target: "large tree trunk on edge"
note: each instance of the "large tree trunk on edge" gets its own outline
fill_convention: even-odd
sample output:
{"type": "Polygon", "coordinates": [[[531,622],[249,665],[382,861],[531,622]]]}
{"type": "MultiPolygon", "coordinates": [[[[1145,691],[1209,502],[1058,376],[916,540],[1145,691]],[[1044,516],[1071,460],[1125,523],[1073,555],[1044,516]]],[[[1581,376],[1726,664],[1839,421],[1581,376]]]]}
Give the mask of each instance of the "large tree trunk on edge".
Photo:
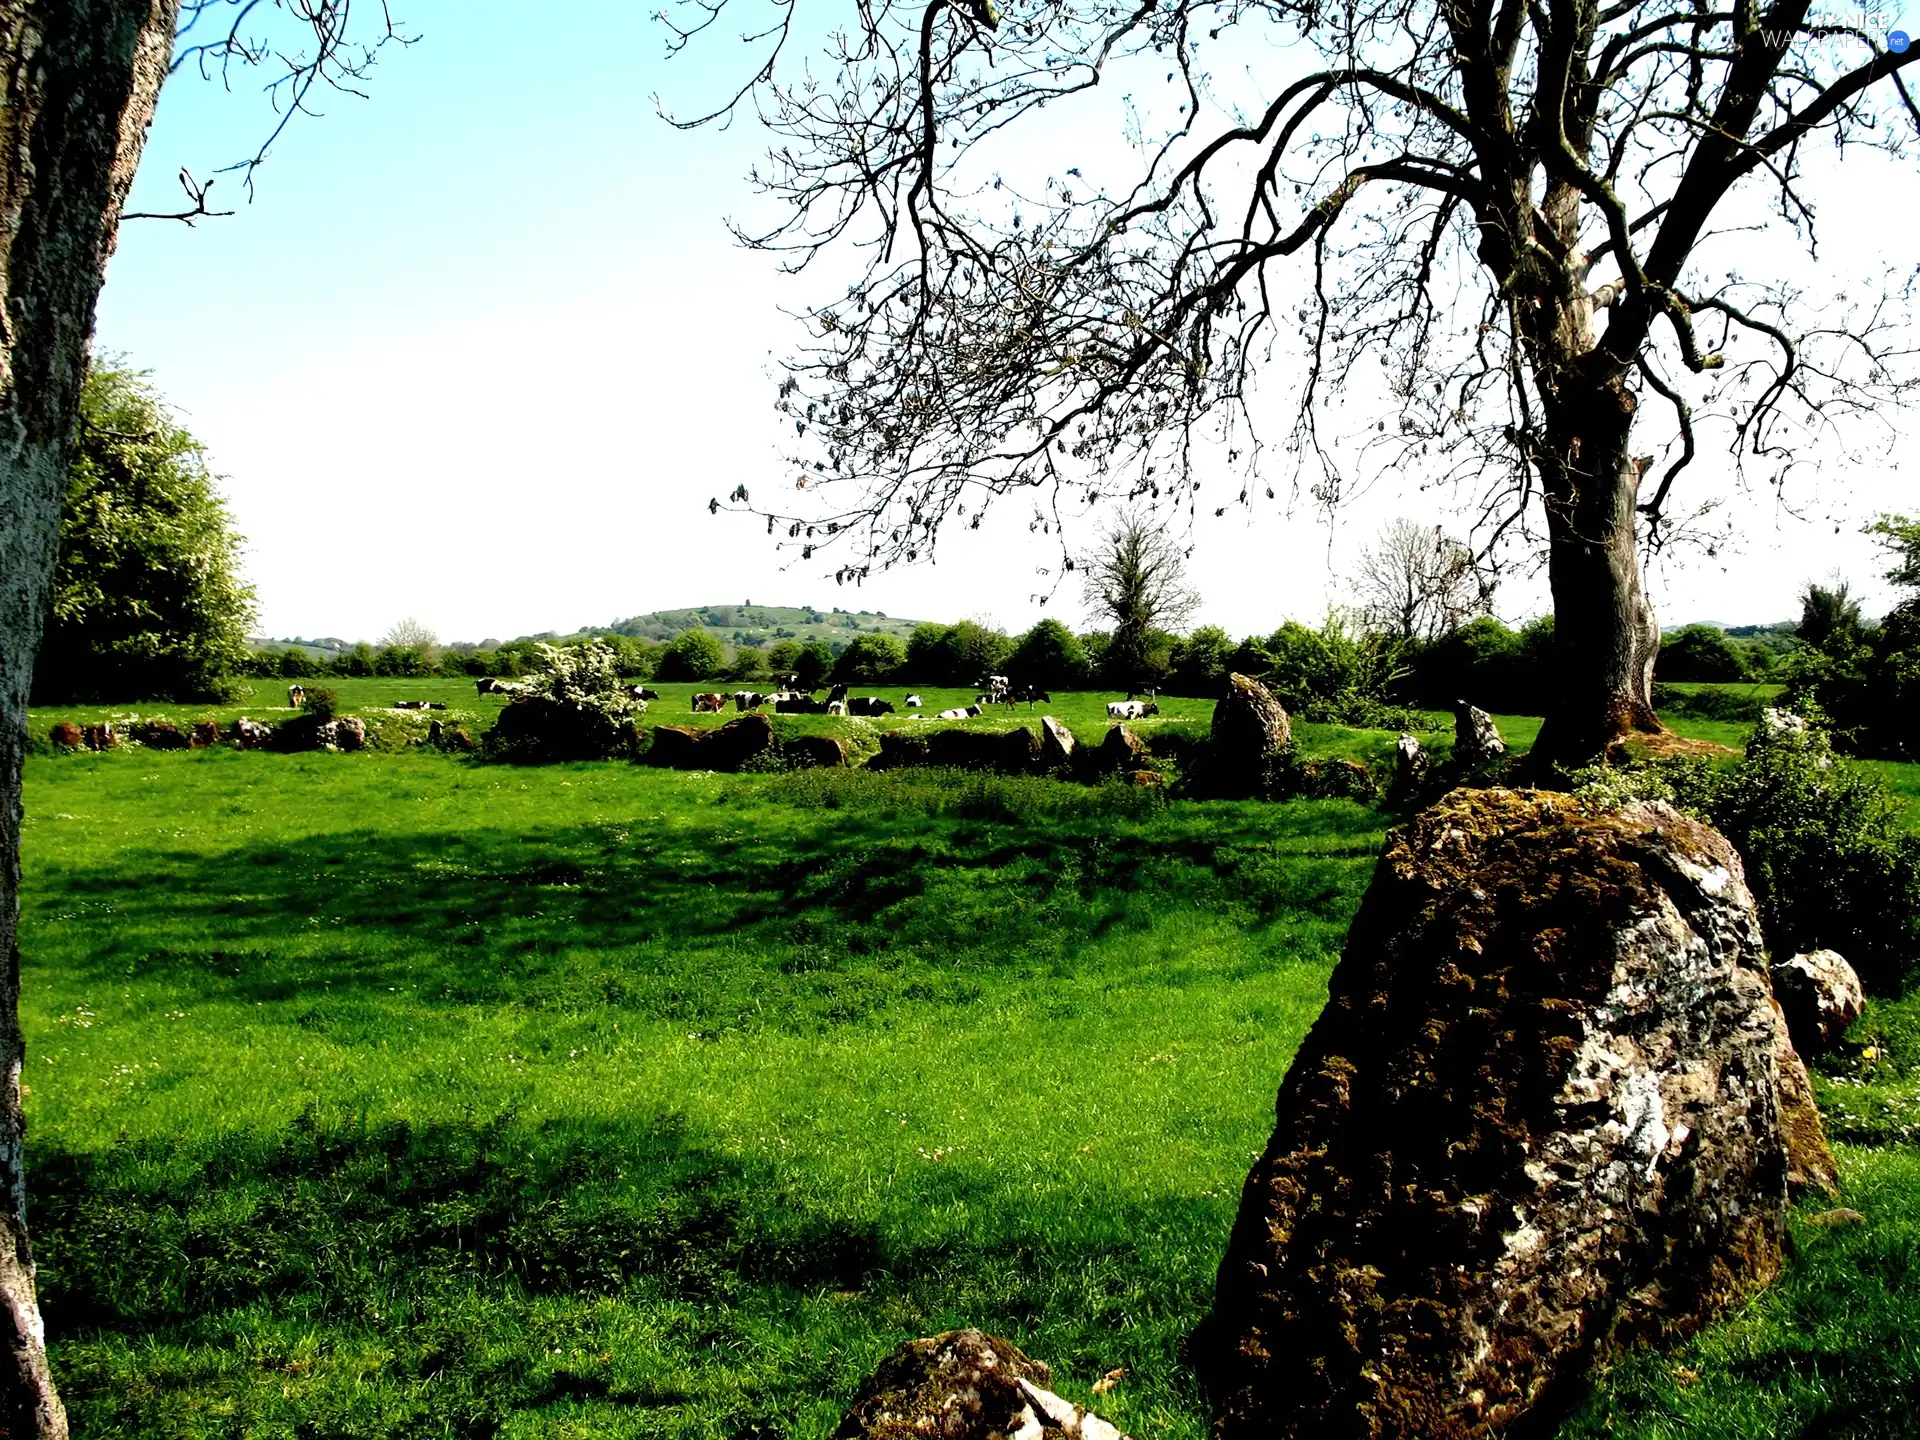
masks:
{"type": "Polygon", "coordinates": [[[1577,412],[1563,409],[1561,417],[1581,420],[1552,447],[1561,463],[1544,467],[1549,541],[1549,577],[1555,614],[1553,686],[1533,754],[1534,763],[1572,765],[1592,762],[1628,734],[1657,732],[1662,728],[1652,705],[1652,680],[1660,630],[1641,583],[1636,510],[1642,466],[1628,453],[1635,399],[1618,383],[1585,397],[1577,412]]]}
{"type": "Polygon", "coordinates": [[[0,305],[0,697],[0,1341],[0,1437],[65,1437],[68,1426],[48,1368],[28,1237],[20,1080],[25,1049],[18,1016],[20,961],[18,938],[22,780],[29,688],[50,594],[74,428],[96,302],[126,195],[167,68],[179,0],[0,0],[0,305]]]}

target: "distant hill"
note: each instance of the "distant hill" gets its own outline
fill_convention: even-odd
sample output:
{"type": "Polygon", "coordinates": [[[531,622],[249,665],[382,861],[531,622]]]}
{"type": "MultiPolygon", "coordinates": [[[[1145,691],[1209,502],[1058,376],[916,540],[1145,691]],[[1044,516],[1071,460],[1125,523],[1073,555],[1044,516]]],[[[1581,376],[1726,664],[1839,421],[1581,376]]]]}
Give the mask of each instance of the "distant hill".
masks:
{"type": "Polygon", "coordinates": [[[879,612],[741,604],[708,606],[658,611],[625,619],[597,633],[612,633],[653,641],[668,640],[690,628],[701,627],[730,645],[766,646],[781,640],[794,639],[804,643],[817,640],[844,643],[860,633],[890,633],[905,639],[921,621],[889,616],[879,612]]]}

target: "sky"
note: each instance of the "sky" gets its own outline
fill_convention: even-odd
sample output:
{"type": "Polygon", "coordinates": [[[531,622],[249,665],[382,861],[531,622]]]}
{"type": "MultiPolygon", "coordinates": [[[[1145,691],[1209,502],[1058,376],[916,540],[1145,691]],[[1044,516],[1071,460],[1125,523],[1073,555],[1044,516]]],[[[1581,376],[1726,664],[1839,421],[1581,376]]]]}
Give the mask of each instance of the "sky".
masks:
{"type": "MultiPolygon", "coordinates": [[[[747,68],[731,33],[669,62],[662,28],[631,2],[580,0],[541,8],[538,31],[506,0],[393,0],[415,44],[385,53],[361,97],[334,96],[283,133],[248,199],[232,175],[215,181],[213,203],[238,213],[194,225],[138,219],[124,225],[100,305],[95,346],[145,370],[210,451],[259,595],[258,634],[376,639],[401,618],[420,618],[450,641],[572,630],[662,608],[721,603],[836,605],[927,619],[980,618],[1017,631],[1045,614],[1085,618],[1074,592],[1037,606],[1055,550],[1028,531],[1026,508],[1003,501],[977,530],[943,536],[939,562],[874,575],[859,590],[834,586],[835,552],[802,563],[778,552],[752,517],[708,514],[708,498],[781,478],[777,364],[799,334],[792,312],[831,295],[830,276],[792,275],[732,242],[726,220],[767,216],[745,177],[768,139],[750,118],[726,130],[677,131],[658,116],[654,96],[686,110],[723,95],[747,68]]],[[[1775,496],[1740,492],[1715,454],[1687,482],[1700,495],[1725,494],[1737,541],[1711,558],[1694,551],[1650,568],[1648,582],[1662,621],[1760,622],[1792,616],[1806,580],[1841,574],[1877,609],[1889,598],[1861,523],[1887,508],[1915,509],[1915,412],[1894,417],[1898,439],[1775,496]]],[[[1330,523],[1307,502],[1199,518],[1193,533],[1198,622],[1250,634],[1345,603],[1356,554],[1399,514],[1464,530],[1462,503],[1409,484],[1379,483],[1330,523]]],[[[182,166],[203,179],[258,146],[275,115],[246,76],[230,90],[185,71],[167,84],[129,209],[175,211],[182,166]]],[[[1886,209],[1920,210],[1911,176],[1862,166],[1825,187],[1822,219],[1848,263],[1906,243],[1886,209]]],[[[1513,621],[1547,608],[1539,576],[1516,575],[1495,607],[1513,621]]],[[[1074,142],[1058,125],[1034,139],[1043,148],[1074,142]]]]}

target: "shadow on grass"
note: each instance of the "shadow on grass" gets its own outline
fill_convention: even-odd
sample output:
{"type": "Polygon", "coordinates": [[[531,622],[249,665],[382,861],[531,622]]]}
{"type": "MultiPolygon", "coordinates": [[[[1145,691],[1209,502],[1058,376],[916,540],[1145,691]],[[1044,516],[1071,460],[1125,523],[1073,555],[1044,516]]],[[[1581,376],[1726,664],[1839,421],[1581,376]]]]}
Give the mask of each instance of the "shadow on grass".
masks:
{"type": "Polygon", "coordinates": [[[1006,1224],[1010,1198],[986,1177],[947,1169],[918,1208],[953,1203],[973,1218],[936,1242],[889,1233],[875,1217],[831,1213],[795,1197],[773,1168],[724,1155],[672,1114],[620,1127],[530,1127],[507,1115],[436,1126],[320,1124],[305,1115],[281,1132],[127,1144],[88,1154],[41,1151],[34,1170],[42,1304],[79,1432],[162,1433],[168,1421],[142,1407],[155,1384],[199,1414],[212,1402],[264,1422],[304,1386],[315,1363],[370,1346],[384,1358],[335,1422],[347,1433],[492,1435],[517,1414],[570,1403],[686,1407],[702,1433],[782,1433],[796,1412],[828,1395],[845,1400],[861,1367],[917,1327],[967,1322],[1016,1336],[1040,1328],[1056,1363],[1087,1356],[1082,1373],[1132,1358],[1128,1344],[1162,1350],[1205,1301],[1205,1277],[1183,1274],[1163,1239],[1225,1224],[1193,1202],[1141,1202],[1089,1231],[1060,1200],[1006,1224]],[[606,1336],[636,1326],[665,1336],[652,1365],[633,1366],[602,1350],[606,1336]],[[551,1334],[583,1339],[562,1354],[551,1334]]]}
{"type": "Polygon", "coordinates": [[[1330,953],[1363,891],[1379,836],[1380,818],[1355,806],[1266,812],[1232,808],[1131,819],[1091,813],[1005,819],[850,808],[833,814],[762,804],[745,811],[710,805],[691,823],[412,832],[346,831],[210,854],[119,852],[110,866],[52,870],[31,893],[30,940],[37,956],[78,978],[159,980],[175,996],[305,1005],[300,1023],[323,1029],[347,1007],[405,992],[413,1003],[624,1008],[708,1027],[763,1014],[800,1028],[855,1019],[894,996],[965,1004],[991,979],[1071,974],[1083,945],[1116,932],[1146,932],[1171,915],[1251,928],[1278,923],[1330,953]],[[111,926],[88,927],[86,916],[111,911],[111,926]]]}

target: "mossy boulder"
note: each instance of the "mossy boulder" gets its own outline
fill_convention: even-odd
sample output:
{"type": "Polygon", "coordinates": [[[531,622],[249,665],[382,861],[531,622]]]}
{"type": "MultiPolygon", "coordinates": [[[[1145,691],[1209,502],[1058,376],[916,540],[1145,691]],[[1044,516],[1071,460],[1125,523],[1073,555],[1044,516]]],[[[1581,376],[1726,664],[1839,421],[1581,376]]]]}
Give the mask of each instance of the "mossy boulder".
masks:
{"type": "Polygon", "coordinates": [[[1235,672],[1227,677],[1225,692],[1216,704],[1211,724],[1206,786],[1215,793],[1231,795],[1259,795],[1269,790],[1274,767],[1284,761],[1292,743],[1290,718],[1280,702],[1261,682],[1235,672]]]}
{"type": "Polygon", "coordinates": [[[1111,1424],[1051,1392],[1049,1367],[1027,1356],[1008,1341],[970,1329],[909,1341],[896,1348],[863,1386],[833,1436],[833,1440],[1065,1440],[1125,1440],[1111,1424]]]}
{"type": "Polygon", "coordinates": [[[1759,926],[1737,854],[1720,834],[1664,805],[1637,803],[1608,812],[1550,792],[1457,789],[1390,836],[1330,983],[1330,998],[1279,1091],[1275,1132],[1249,1177],[1217,1284],[1212,1373],[1219,1440],[1370,1436],[1454,1440],[1498,1434],[1539,1413],[1558,1389],[1627,1345],[1687,1335],[1771,1280],[1780,1267],[1790,1170],[1817,1169],[1825,1140],[1769,988],[1759,926]]]}
{"type": "Polygon", "coordinates": [[[817,734],[793,736],[785,741],[782,748],[787,762],[794,768],[845,768],[848,762],[845,744],[835,737],[817,734]]]}
{"type": "Polygon", "coordinates": [[[737,772],[750,761],[776,748],[778,743],[770,718],[753,712],[712,729],[678,726],[655,726],[647,758],[654,764],[671,768],[737,772]]]}

